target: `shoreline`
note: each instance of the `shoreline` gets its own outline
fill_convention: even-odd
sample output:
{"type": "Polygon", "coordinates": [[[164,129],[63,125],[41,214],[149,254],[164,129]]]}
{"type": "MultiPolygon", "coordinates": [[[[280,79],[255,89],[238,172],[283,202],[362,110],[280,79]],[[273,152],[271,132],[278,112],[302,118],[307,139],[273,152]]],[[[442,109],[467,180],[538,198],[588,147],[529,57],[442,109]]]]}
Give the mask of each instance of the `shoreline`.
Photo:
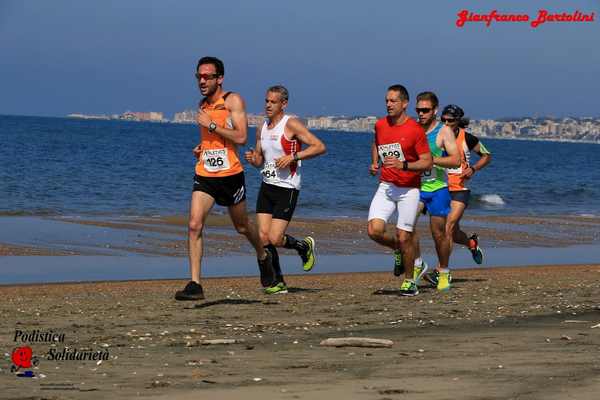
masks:
{"type": "MultiPolygon", "coordinates": [[[[5,228],[4,232],[0,232],[0,255],[23,256],[37,255],[52,256],[103,255],[141,255],[175,257],[187,257],[187,217],[182,214],[156,217],[119,217],[15,216],[0,216],[5,228]]],[[[484,247],[491,248],[567,247],[578,245],[595,245],[600,237],[600,217],[573,215],[524,216],[514,215],[466,215],[461,222],[465,232],[478,232],[484,247]]],[[[310,235],[317,239],[320,254],[341,255],[364,254],[379,254],[388,250],[370,241],[366,231],[366,221],[362,218],[313,218],[297,217],[291,223],[288,230],[290,234],[299,237],[310,235]]],[[[230,256],[251,254],[251,248],[245,239],[235,232],[227,215],[211,214],[207,220],[205,249],[208,256],[230,256]]],[[[417,228],[425,251],[430,253],[433,249],[427,218],[420,218],[417,228]]],[[[393,234],[394,226],[388,223],[387,231],[393,234]]],[[[255,224],[255,216],[250,214],[251,223],[255,224]]]]}
{"type": "MultiPolygon", "coordinates": [[[[186,278],[144,278],[140,279],[129,279],[103,280],[103,279],[87,281],[36,282],[26,283],[16,283],[0,284],[0,289],[4,289],[30,287],[51,287],[55,286],[115,284],[115,285],[124,284],[146,283],[148,284],[175,283],[186,284],[186,278]]],[[[550,264],[528,265],[494,266],[482,268],[480,267],[466,267],[456,268],[453,272],[458,271],[462,274],[478,274],[485,270],[494,273],[500,271],[504,273],[525,273],[539,268],[546,269],[583,268],[597,268],[600,273],[600,261],[596,263],[583,264],[581,263],[565,264],[550,264]]],[[[330,278],[338,276],[342,277],[347,276],[380,276],[384,277],[392,272],[390,268],[390,271],[357,271],[321,272],[309,274],[303,273],[293,273],[285,274],[286,278],[303,280],[312,277],[323,277],[330,278]]],[[[202,281],[207,281],[211,282],[237,280],[256,280],[259,275],[247,275],[245,276],[208,276],[201,277],[202,281]]],[[[398,282],[401,283],[401,278],[392,277],[391,279],[400,279],[398,282]]],[[[426,282],[421,284],[428,285],[426,282]]]]}

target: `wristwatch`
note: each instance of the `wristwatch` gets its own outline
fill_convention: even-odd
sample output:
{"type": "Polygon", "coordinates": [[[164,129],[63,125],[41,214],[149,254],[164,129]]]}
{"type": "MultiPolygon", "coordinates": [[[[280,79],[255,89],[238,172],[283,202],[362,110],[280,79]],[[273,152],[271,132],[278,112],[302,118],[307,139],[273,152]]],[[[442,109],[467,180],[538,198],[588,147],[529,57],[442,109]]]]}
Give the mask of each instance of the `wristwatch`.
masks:
{"type": "Polygon", "coordinates": [[[211,121],[208,127],[208,131],[211,132],[215,131],[217,127],[217,124],[213,121],[211,121]]]}
{"type": "Polygon", "coordinates": [[[300,159],[297,152],[293,154],[293,160],[295,161],[299,161],[300,159]]]}
{"type": "Polygon", "coordinates": [[[403,163],[402,171],[403,169],[403,171],[407,171],[408,169],[408,161],[404,160],[403,163]]]}

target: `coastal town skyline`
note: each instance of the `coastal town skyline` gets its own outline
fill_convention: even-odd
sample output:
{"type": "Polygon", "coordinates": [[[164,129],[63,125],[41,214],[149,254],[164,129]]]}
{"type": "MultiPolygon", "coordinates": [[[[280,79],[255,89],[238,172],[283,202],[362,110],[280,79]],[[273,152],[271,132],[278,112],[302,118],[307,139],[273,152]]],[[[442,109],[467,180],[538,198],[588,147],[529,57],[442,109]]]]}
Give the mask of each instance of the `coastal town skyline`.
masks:
{"type": "MultiPolygon", "coordinates": [[[[565,141],[600,143],[600,116],[594,117],[570,117],[532,116],[513,118],[509,117],[496,119],[470,119],[469,131],[478,136],[485,137],[515,139],[565,141]]],[[[366,133],[373,132],[375,123],[380,116],[302,116],[294,114],[289,114],[301,119],[309,129],[356,133],[366,133]]],[[[114,120],[163,123],[188,124],[196,125],[194,110],[186,110],[175,114],[172,120],[165,118],[163,112],[134,112],[128,111],[122,114],[102,115],[69,114],[67,118],[114,120]]],[[[248,125],[253,128],[263,123],[265,115],[248,113],[248,125]]]]}

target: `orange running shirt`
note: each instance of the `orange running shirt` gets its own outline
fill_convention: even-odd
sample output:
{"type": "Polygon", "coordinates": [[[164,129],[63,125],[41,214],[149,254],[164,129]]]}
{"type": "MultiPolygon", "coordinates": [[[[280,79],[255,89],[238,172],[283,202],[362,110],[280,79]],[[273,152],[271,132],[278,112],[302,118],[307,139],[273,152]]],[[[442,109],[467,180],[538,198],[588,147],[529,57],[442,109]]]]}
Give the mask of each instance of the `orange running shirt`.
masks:
{"type": "MultiPolygon", "coordinates": [[[[200,133],[200,138],[202,151],[201,156],[196,165],[195,170],[196,174],[205,177],[222,177],[231,176],[243,172],[243,167],[238,156],[237,147],[231,140],[225,138],[213,132],[209,132],[207,128],[201,126],[200,133]]],[[[225,105],[225,99],[232,92],[228,92],[214,103],[210,104],[204,99],[199,107],[207,113],[217,126],[231,129],[233,128],[229,112],[225,105]]]]}
{"type": "Polygon", "coordinates": [[[462,172],[466,170],[470,165],[470,152],[479,142],[478,138],[467,132],[461,128],[458,135],[456,137],[456,142],[462,164],[459,167],[447,169],[448,183],[448,187],[450,191],[458,191],[469,190],[466,185],[467,181],[466,177],[461,177],[462,172]]]}

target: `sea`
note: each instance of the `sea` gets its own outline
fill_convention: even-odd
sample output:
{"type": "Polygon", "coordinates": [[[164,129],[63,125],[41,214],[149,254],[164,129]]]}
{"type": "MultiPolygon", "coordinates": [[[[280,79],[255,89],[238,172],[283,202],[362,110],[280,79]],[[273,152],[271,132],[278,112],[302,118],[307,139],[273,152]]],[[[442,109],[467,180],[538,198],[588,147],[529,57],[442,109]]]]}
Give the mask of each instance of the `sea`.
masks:
{"type": "MultiPolygon", "coordinates": [[[[118,217],[187,215],[193,179],[195,159],[191,151],[199,140],[198,127],[191,125],[38,117],[0,116],[0,216],[103,216],[118,217]]],[[[551,142],[482,138],[487,147],[492,153],[492,163],[472,179],[472,202],[467,213],[474,215],[571,215],[600,216],[600,187],[598,179],[600,169],[599,144],[551,142]]],[[[366,218],[370,202],[377,185],[377,179],[369,174],[371,134],[316,130],[315,134],[327,145],[327,155],[303,161],[303,183],[295,216],[366,218]]],[[[257,169],[245,163],[249,209],[253,210],[261,178],[257,169]]],[[[255,128],[250,128],[248,143],[240,148],[241,153],[255,145],[255,128]]],[[[225,212],[218,206],[215,212],[225,212]]]]}
{"type": "MultiPolygon", "coordinates": [[[[44,256],[0,256],[0,284],[137,279],[188,279],[187,260],[181,257],[143,255],[126,249],[139,241],[139,231],[68,223],[69,219],[116,221],[148,217],[187,215],[193,182],[195,159],[191,151],[199,139],[198,127],[191,125],[140,123],[136,122],[12,116],[0,116],[0,243],[44,248],[83,254],[66,257],[44,256]]],[[[561,215],[600,216],[600,188],[597,184],[600,167],[599,146],[594,144],[489,139],[483,141],[493,154],[491,165],[476,174],[471,184],[473,196],[467,215],[523,215],[528,216],[561,215]]],[[[327,155],[303,162],[303,185],[295,215],[307,218],[356,218],[365,220],[378,180],[368,173],[372,134],[325,131],[314,131],[327,145],[327,155]]],[[[600,247],[595,244],[563,248],[486,248],[486,259],[481,267],[494,266],[584,263],[596,263],[600,256],[600,247]]],[[[319,254],[318,272],[390,271],[391,255],[383,250],[379,253],[345,255],[319,254]]],[[[244,276],[257,274],[255,256],[250,252],[242,256],[230,254],[206,257],[203,262],[203,276],[244,276]]],[[[249,212],[253,211],[261,179],[258,169],[245,164],[249,212]]],[[[458,250],[452,253],[451,264],[455,268],[474,267],[469,252],[458,250]]],[[[185,237],[185,227],[177,233],[143,233],[148,239],[174,241],[185,237]]],[[[298,256],[281,253],[281,261],[288,273],[298,273],[298,256]]],[[[254,147],[255,129],[250,127],[248,144],[239,151],[254,147]]],[[[423,255],[431,263],[437,262],[432,252],[423,255]]],[[[225,214],[226,209],[216,206],[213,212],[225,214]]]]}

